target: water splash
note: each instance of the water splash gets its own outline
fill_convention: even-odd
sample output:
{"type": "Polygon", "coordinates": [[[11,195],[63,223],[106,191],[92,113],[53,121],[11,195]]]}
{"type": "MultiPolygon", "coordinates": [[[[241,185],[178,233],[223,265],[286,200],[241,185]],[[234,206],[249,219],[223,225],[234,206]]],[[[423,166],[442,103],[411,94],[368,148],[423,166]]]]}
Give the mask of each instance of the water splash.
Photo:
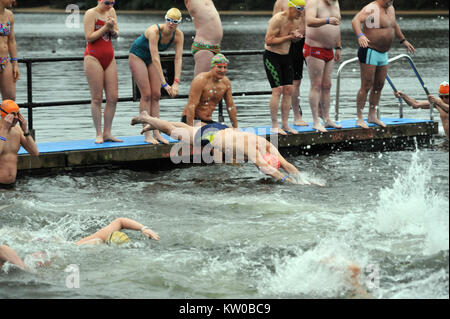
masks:
{"type": "Polygon", "coordinates": [[[431,161],[425,162],[421,161],[420,156],[420,152],[416,151],[412,156],[411,164],[405,173],[400,173],[395,179],[391,188],[382,189],[379,193],[379,199],[375,217],[375,229],[382,233],[392,233],[409,234],[419,236],[424,236],[423,245],[422,249],[424,254],[432,254],[442,250],[449,250],[449,204],[448,199],[444,198],[441,194],[437,194],[431,187],[432,184],[431,161]]]}

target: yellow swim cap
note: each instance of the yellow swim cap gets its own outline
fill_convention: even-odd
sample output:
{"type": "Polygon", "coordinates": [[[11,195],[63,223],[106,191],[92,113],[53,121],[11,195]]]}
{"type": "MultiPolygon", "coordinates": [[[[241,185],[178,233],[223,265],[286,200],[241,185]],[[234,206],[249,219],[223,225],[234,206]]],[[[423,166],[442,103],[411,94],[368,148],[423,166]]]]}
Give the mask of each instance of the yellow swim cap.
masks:
{"type": "Polygon", "coordinates": [[[108,237],[106,241],[106,244],[111,245],[109,244],[114,244],[119,245],[130,242],[130,240],[126,234],[122,232],[118,231],[114,231],[116,232],[112,232],[108,237]]]}
{"type": "Polygon", "coordinates": [[[168,10],[166,14],[166,18],[168,18],[176,20],[181,20],[182,16],[181,11],[179,9],[175,8],[172,8],[168,10]]]}
{"type": "Polygon", "coordinates": [[[306,4],[305,0],[288,0],[288,7],[305,6],[306,4]]]}

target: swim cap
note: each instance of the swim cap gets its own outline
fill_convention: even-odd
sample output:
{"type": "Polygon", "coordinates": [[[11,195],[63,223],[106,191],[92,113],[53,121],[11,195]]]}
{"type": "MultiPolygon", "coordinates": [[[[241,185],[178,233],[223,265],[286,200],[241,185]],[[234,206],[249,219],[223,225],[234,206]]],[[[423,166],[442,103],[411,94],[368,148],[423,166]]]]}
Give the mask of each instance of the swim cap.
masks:
{"type": "Polygon", "coordinates": [[[19,107],[14,101],[10,100],[4,100],[1,105],[0,112],[1,110],[1,116],[2,118],[6,116],[8,114],[14,112],[19,112],[19,107]]]}
{"type": "Polygon", "coordinates": [[[211,61],[211,68],[212,68],[216,65],[224,64],[227,65],[229,64],[229,61],[223,54],[219,53],[214,56],[211,61]]]}
{"type": "Polygon", "coordinates": [[[179,9],[175,8],[172,8],[168,10],[166,14],[166,18],[170,18],[176,20],[180,20],[182,19],[182,15],[179,9]]]}
{"type": "Polygon", "coordinates": [[[130,242],[130,240],[126,234],[122,232],[118,231],[113,231],[108,237],[106,241],[106,244],[111,245],[109,244],[114,244],[119,245],[130,242]]]}
{"type": "Polygon", "coordinates": [[[305,0],[288,0],[288,7],[303,6],[305,6],[306,5],[305,0]]]}
{"type": "Polygon", "coordinates": [[[275,155],[270,153],[266,153],[263,157],[263,158],[269,165],[278,170],[280,167],[281,166],[278,157],[275,155]]]}
{"type": "Polygon", "coordinates": [[[441,95],[449,95],[449,83],[445,81],[440,84],[439,93],[441,95]]]}

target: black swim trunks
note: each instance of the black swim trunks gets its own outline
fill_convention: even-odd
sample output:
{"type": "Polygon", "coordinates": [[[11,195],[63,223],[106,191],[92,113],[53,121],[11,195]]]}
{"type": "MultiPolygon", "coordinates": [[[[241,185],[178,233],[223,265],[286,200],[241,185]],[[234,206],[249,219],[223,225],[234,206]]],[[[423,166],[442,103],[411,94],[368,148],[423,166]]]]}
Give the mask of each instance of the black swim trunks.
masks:
{"type": "Polygon", "coordinates": [[[303,49],[305,41],[305,38],[302,38],[300,41],[291,43],[289,55],[290,55],[292,61],[293,71],[294,73],[293,80],[301,80],[303,77],[303,65],[305,60],[303,54],[303,49]]]}
{"type": "MultiPolygon", "coordinates": [[[[195,116],[194,121],[200,121],[207,124],[211,124],[218,123],[212,120],[208,121],[210,120],[203,120],[197,117],[196,118],[195,116]]],[[[187,124],[187,118],[186,116],[182,116],[181,121],[182,122],[186,124],[187,124]]]]}
{"type": "Polygon", "coordinates": [[[214,123],[212,124],[208,124],[201,127],[197,132],[194,138],[194,143],[198,143],[199,141],[201,142],[201,146],[203,147],[211,143],[212,143],[213,140],[218,131],[227,129],[229,127],[225,125],[218,123],[214,123]]]}
{"type": "Polygon", "coordinates": [[[292,62],[289,54],[285,55],[282,55],[266,50],[263,56],[264,65],[266,72],[266,74],[272,89],[280,86],[289,85],[293,85],[294,70],[293,72],[292,62]]]}

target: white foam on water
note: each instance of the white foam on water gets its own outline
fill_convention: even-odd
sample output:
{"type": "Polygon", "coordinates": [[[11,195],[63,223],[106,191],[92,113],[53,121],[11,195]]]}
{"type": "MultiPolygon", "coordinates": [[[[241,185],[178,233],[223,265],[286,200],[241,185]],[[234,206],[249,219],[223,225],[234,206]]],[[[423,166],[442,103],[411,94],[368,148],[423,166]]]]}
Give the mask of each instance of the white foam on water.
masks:
{"type": "Polygon", "coordinates": [[[375,213],[375,219],[374,228],[381,233],[386,233],[409,234],[424,237],[422,250],[423,254],[431,255],[441,250],[449,250],[449,204],[448,199],[432,190],[431,186],[433,182],[431,171],[431,161],[426,162],[422,162],[420,158],[420,152],[416,151],[412,156],[411,164],[406,172],[399,172],[399,174],[395,179],[392,187],[382,189],[379,193],[379,198],[375,213]]]}

